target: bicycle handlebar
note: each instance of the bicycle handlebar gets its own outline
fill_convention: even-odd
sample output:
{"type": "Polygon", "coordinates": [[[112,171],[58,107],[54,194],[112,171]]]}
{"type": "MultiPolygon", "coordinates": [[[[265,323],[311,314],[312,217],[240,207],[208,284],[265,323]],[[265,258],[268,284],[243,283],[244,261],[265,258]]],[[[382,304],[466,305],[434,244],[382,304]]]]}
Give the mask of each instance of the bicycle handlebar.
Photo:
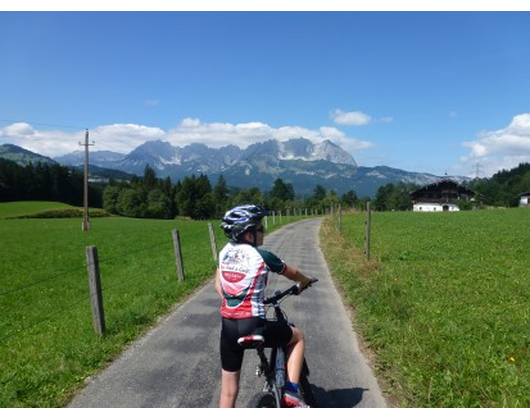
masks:
{"type": "Polygon", "coordinates": [[[289,295],[297,295],[307,288],[312,287],[310,286],[319,280],[316,278],[312,278],[308,284],[304,289],[300,289],[300,284],[298,283],[283,291],[277,291],[274,295],[269,297],[264,300],[264,304],[267,305],[275,304],[285,297],[289,295]]]}

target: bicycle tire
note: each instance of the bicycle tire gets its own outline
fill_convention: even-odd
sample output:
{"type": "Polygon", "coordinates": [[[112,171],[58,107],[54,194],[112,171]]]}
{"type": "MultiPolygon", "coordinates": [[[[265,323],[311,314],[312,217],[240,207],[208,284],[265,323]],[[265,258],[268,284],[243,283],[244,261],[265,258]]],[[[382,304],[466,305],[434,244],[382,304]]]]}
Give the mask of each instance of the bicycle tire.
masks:
{"type": "Polygon", "coordinates": [[[317,408],[317,404],[310,385],[307,374],[303,371],[301,374],[299,384],[302,395],[306,404],[307,404],[312,408],[317,408]]]}
{"type": "Polygon", "coordinates": [[[262,392],[255,395],[250,401],[247,408],[277,408],[275,396],[269,392],[262,392]]]}

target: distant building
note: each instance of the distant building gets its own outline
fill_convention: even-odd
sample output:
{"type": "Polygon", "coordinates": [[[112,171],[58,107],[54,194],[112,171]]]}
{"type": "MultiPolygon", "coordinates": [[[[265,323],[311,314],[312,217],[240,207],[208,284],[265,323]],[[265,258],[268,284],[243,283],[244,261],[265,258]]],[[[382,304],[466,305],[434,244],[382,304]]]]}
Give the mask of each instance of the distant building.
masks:
{"type": "Polygon", "coordinates": [[[530,192],[526,192],[519,195],[519,207],[530,207],[530,192]]]}
{"type": "Polygon", "coordinates": [[[470,201],[474,197],[475,193],[452,180],[445,179],[436,183],[430,184],[410,193],[410,195],[413,205],[413,211],[423,211],[427,212],[436,211],[459,211],[458,201],[470,201]]]}

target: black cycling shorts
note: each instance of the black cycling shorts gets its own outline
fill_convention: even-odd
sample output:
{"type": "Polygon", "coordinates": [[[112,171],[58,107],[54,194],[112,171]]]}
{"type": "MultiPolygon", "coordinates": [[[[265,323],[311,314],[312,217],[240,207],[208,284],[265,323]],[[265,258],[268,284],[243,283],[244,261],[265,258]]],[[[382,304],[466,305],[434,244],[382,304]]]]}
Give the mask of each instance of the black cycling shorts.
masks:
{"type": "Polygon", "coordinates": [[[265,340],[265,347],[275,347],[281,345],[287,345],[291,340],[293,333],[291,327],[287,324],[275,321],[271,321],[256,317],[252,318],[234,319],[222,318],[222,323],[220,345],[221,362],[223,370],[231,372],[235,372],[241,369],[244,353],[244,348],[236,342],[240,337],[253,334],[262,334],[265,340]]]}

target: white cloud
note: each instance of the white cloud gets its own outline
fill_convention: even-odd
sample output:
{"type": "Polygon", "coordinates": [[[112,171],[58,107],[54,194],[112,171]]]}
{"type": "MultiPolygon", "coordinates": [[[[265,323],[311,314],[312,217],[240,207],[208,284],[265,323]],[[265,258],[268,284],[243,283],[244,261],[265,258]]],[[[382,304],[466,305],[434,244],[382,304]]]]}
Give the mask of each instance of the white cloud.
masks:
{"type": "Polygon", "coordinates": [[[260,122],[253,122],[237,124],[223,123],[204,123],[196,119],[187,118],[176,128],[169,131],[166,139],[173,144],[182,146],[195,142],[202,142],[214,147],[219,147],[230,144],[244,148],[254,143],[274,139],[281,141],[303,137],[317,143],[328,139],[344,147],[350,152],[371,147],[370,143],[346,136],[342,131],[332,127],[324,127],[314,130],[298,126],[286,126],[275,128],[260,122]]]}
{"type": "Polygon", "coordinates": [[[127,153],[148,140],[163,139],[166,135],[163,129],[155,127],[151,127],[135,124],[111,124],[113,125],[100,126],[90,130],[90,137],[95,143],[94,149],[101,150],[108,150],[123,153],[127,153]]]}
{"type": "Polygon", "coordinates": [[[358,111],[348,112],[343,111],[338,108],[330,113],[331,118],[336,124],[343,125],[357,126],[370,124],[372,118],[368,115],[358,111]]]}
{"type": "MultiPolygon", "coordinates": [[[[317,143],[328,139],[344,148],[351,153],[371,147],[371,143],[348,136],[343,132],[333,127],[322,127],[315,130],[297,126],[287,126],[276,128],[260,122],[251,122],[238,124],[224,123],[205,123],[195,118],[186,118],[178,126],[166,131],[157,127],[152,127],[135,124],[115,124],[95,127],[89,130],[90,140],[95,145],[90,150],[107,150],[124,153],[128,153],[138,146],[149,140],[165,140],[176,146],[184,146],[194,142],[199,142],[207,144],[211,147],[219,147],[231,144],[244,148],[254,143],[274,139],[284,141],[289,139],[303,137],[317,143]]],[[[83,149],[79,144],[84,142],[85,131],[70,132],[38,130],[26,123],[16,123],[0,129],[0,135],[4,143],[12,143],[37,153],[52,157],[58,156],[83,149]]]]}
{"type": "Polygon", "coordinates": [[[35,134],[33,127],[26,123],[15,123],[5,128],[5,129],[1,132],[3,136],[18,138],[18,137],[31,136],[35,134]]]}
{"type": "Polygon", "coordinates": [[[0,129],[0,135],[3,143],[9,143],[17,145],[31,151],[47,156],[56,156],[70,152],[79,147],[78,142],[84,142],[85,134],[85,130],[74,133],[69,133],[57,130],[49,130],[45,131],[38,130],[26,123],[15,123],[0,129]]]}
{"type": "Polygon", "coordinates": [[[486,131],[482,132],[478,135],[476,140],[463,143],[464,146],[471,149],[471,153],[461,159],[462,163],[467,164],[479,165],[486,176],[490,176],[502,169],[510,169],[517,166],[519,163],[530,162],[530,113],[516,115],[507,127],[494,131],[486,131]]]}

